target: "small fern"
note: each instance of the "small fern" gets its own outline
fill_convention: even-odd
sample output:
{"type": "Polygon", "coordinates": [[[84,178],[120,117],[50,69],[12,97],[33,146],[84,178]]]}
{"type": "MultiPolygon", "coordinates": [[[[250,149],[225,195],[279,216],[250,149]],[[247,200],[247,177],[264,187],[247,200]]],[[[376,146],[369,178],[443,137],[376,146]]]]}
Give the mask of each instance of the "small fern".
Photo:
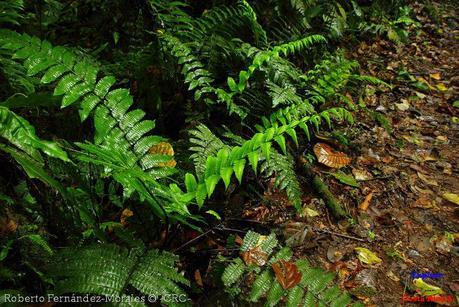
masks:
{"type": "Polygon", "coordinates": [[[183,298],[187,296],[178,284],[189,286],[189,282],[179,273],[175,267],[178,257],[168,252],[155,250],[144,251],[135,249],[128,250],[115,245],[96,245],[82,248],[67,248],[59,252],[50,264],[47,271],[55,282],[54,295],[60,295],[72,293],[83,294],[102,295],[107,297],[108,302],[110,298],[114,299],[136,294],[128,291],[130,286],[143,294],[162,298],[162,303],[167,305],[174,303],[167,299],[166,295],[176,294],[183,298]]]}
{"type": "MultiPolygon", "coordinates": [[[[275,273],[272,266],[280,261],[290,261],[293,252],[288,248],[279,248],[277,240],[274,234],[264,237],[250,230],[244,238],[240,251],[243,253],[259,252],[258,257],[266,257],[266,264],[259,266],[252,263],[248,265],[240,258],[233,259],[223,272],[222,279],[225,289],[231,289],[231,293],[240,293],[243,285],[248,285],[250,289],[249,293],[245,293],[243,297],[247,300],[255,303],[264,298],[265,306],[277,306],[281,301],[287,306],[330,306],[337,307],[350,306],[352,302],[350,295],[342,291],[335,285],[333,285],[334,275],[319,268],[312,267],[306,259],[296,260],[295,265],[300,273],[301,277],[297,284],[290,288],[284,289],[275,273]],[[256,277],[253,282],[249,282],[248,276],[253,276],[254,273],[256,277]]],[[[358,302],[351,305],[354,306],[364,306],[358,302]]]]}

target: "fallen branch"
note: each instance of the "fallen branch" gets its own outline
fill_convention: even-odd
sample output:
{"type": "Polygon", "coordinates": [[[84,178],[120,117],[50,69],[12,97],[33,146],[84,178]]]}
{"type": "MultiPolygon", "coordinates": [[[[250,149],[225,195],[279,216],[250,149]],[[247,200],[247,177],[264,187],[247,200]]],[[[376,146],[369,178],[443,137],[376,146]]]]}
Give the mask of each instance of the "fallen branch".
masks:
{"type": "Polygon", "coordinates": [[[321,178],[313,173],[308,163],[303,163],[303,167],[306,174],[314,189],[324,201],[327,207],[335,218],[339,219],[343,218],[347,216],[347,214],[338,201],[330,191],[325,183],[321,179],[321,178]]]}

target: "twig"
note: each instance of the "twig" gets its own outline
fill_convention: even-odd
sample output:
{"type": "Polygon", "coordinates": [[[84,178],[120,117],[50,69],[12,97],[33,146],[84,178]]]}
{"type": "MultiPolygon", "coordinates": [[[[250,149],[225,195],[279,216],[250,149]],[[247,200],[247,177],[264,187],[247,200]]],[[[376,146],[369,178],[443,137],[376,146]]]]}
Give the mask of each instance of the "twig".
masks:
{"type": "Polygon", "coordinates": [[[204,236],[205,236],[209,233],[213,231],[215,227],[214,227],[209,230],[190,240],[185,243],[179,247],[174,250],[174,253],[189,245],[194,242],[198,240],[204,236]]]}
{"type": "Polygon", "coordinates": [[[314,231],[326,233],[333,235],[334,235],[350,239],[356,240],[362,242],[366,242],[366,240],[352,236],[347,235],[335,232],[329,230],[319,229],[313,229],[314,231]]]}

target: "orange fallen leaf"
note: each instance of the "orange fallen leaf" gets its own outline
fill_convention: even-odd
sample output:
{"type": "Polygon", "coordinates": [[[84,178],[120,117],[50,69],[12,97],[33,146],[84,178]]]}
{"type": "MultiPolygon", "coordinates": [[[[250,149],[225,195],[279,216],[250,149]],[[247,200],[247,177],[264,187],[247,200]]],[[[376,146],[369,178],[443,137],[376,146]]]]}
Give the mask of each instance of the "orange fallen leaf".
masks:
{"type": "Polygon", "coordinates": [[[281,261],[271,264],[275,274],[276,280],[280,283],[284,290],[286,290],[295,287],[301,280],[302,275],[295,263],[289,262],[283,260],[279,260],[281,261]]]}
{"type": "Polygon", "coordinates": [[[324,143],[318,143],[314,146],[313,150],[318,160],[318,162],[332,168],[341,168],[348,165],[351,161],[351,158],[346,155],[345,153],[336,151],[328,145],[324,143]]]}
{"type": "Polygon", "coordinates": [[[199,269],[196,269],[194,273],[194,278],[199,287],[204,287],[204,286],[201,275],[199,269]]]}
{"type": "MultiPolygon", "coordinates": [[[[159,142],[161,143],[156,144],[149,149],[149,154],[156,154],[163,155],[174,156],[174,152],[173,148],[171,144],[166,142],[159,142]]],[[[163,167],[175,167],[177,162],[173,159],[163,163],[158,163],[158,166],[163,167]]]]}
{"type": "Polygon", "coordinates": [[[366,196],[364,200],[359,206],[359,210],[364,211],[366,211],[368,208],[371,202],[373,195],[373,191],[366,196]]]}

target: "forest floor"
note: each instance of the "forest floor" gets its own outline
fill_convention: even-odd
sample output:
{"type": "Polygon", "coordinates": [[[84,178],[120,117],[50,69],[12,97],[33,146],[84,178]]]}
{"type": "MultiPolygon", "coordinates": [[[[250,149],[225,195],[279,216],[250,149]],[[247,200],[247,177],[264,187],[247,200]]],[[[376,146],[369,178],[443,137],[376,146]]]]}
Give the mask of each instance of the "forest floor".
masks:
{"type": "MultiPolygon", "coordinates": [[[[353,158],[349,167],[359,186],[344,185],[329,175],[330,169],[318,165],[313,169],[329,186],[332,192],[351,215],[350,219],[338,222],[330,217],[323,202],[309,190],[308,183],[304,183],[304,205],[306,218],[293,214],[286,204],[286,197],[275,191],[267,191],[259,201],[248,201],[237,195],[230,201],[232,207],[244,208],[238,212],[228,212],[224,227],[216,230],[246,230],[250,228],[266,232],[273,230],[282,235],[298,257],[307,257],[312,263],[337,273],[341,285],[369,306],[389,306],[412,305],[407,301],[417,293],[413,281],[413,274],[437,274],[423,280],[427,284],[441,288],[432,291],[444,300],[437,298],[437,304],[456,305],[459,296],[459,174],[459,133],[459,109],[452,104],[457,101],[459,52],[457,20],[453,12],[443,12],[441,23],[433,23],[414,7],[421,23],[410,43],[398,46],[385,40],[377,40],[371,43],[362,43],[349,55],[360,63],[363,74],[374,76],[391,83],[395,88],[382,92],[367,90],[364,103],[369,111],[356,118],[356,124],[346,131],[353,145],[346,152],[353,158]],[[363,247],[372,253],[368,264],[358,260],[355,247],[363,247]],[[383,114],[387,121],[374,119],[374,113],[383,114]],[[373,255],[379,257],[371,264],[373,255]]],[[[193,254],[206,246],[221,251],[225,249],[219,243],[218,231],[206,233],[207,241],[195,247],[193,254]]],[[[207,273],[212,264],[198,266],[194,273],[198,283],[213,284],[207,273]]],[[[200,305],[213,305],[216,297],[204,295],[200,305]]]]}

